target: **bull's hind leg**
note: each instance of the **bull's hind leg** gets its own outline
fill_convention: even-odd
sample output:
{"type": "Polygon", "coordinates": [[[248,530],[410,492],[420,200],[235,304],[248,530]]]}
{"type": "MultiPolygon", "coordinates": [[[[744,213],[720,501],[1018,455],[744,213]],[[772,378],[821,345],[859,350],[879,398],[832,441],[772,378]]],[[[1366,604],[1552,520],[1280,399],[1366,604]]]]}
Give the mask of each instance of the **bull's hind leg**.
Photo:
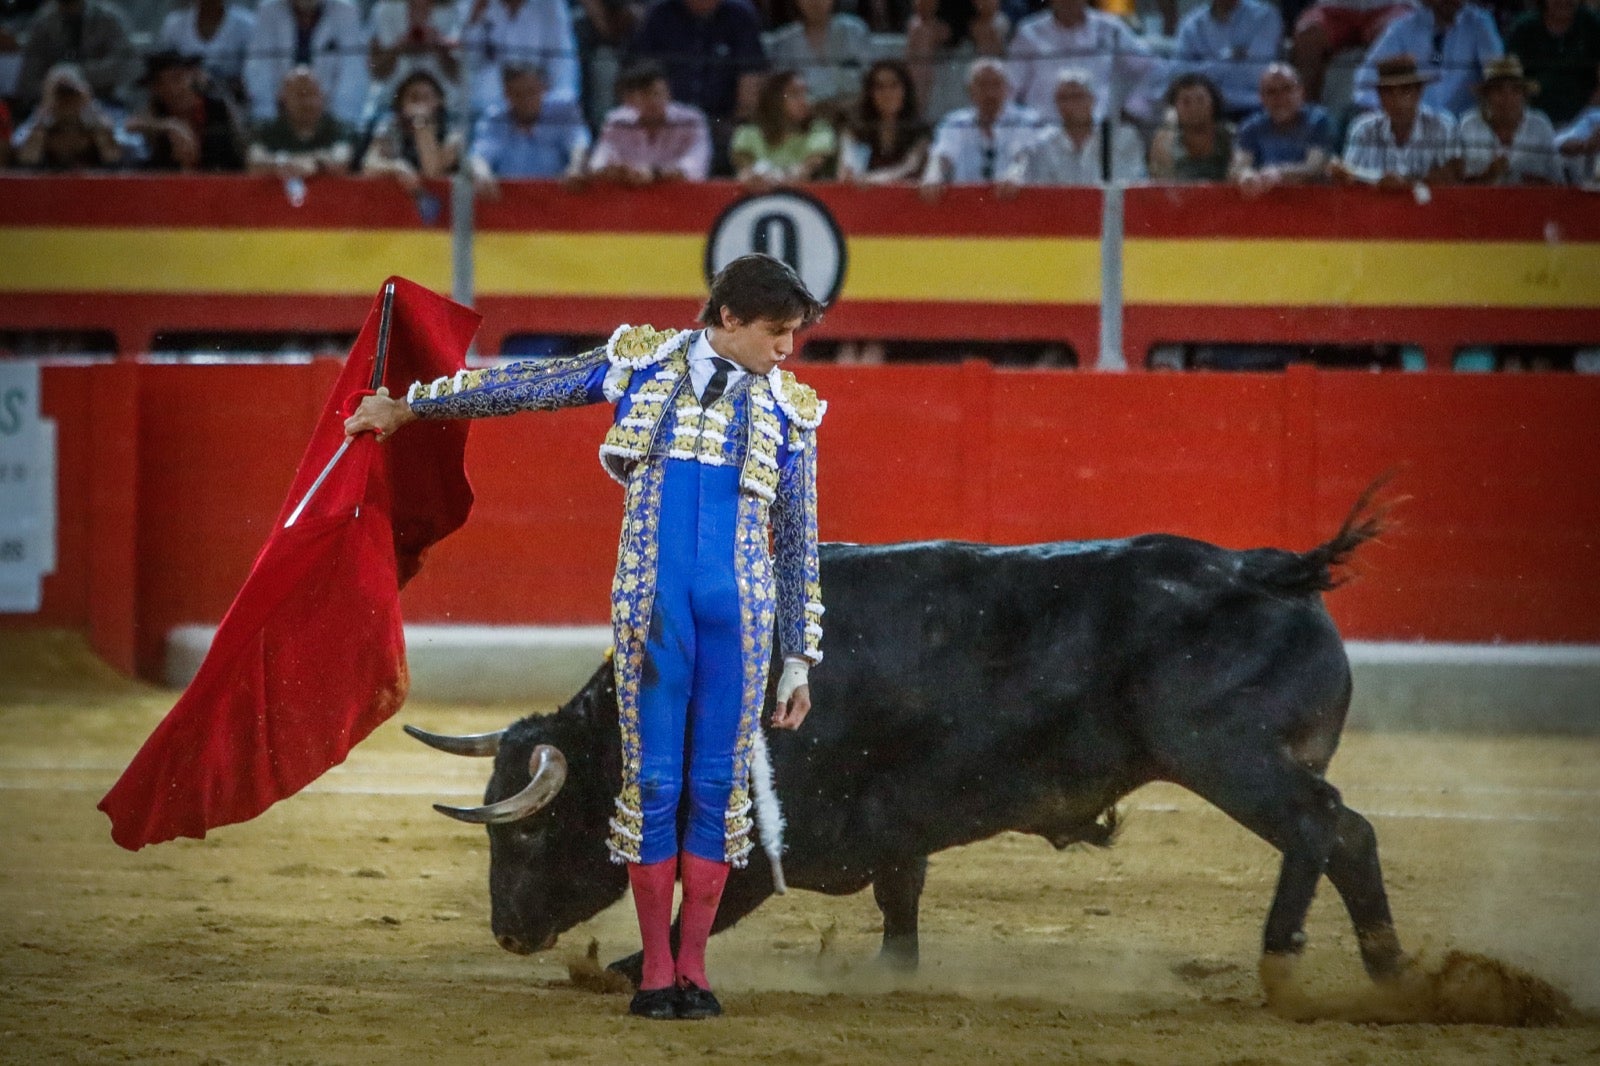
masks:
{"type": "Polygon", "coordinates": [[[1263,939],[1262,975],[1270,1003],[1287,990],[1289,974],[1305,943],[1304,923],[1318,883],[1337,850],[1346,865],[1356,850],[1339,842],[1345,811],[1337,790],[1310,770],[1278,752],[1252,752],[1233,749],[1210,759],[1190,759],[1179,782],[1213,804],[1281,852],[1283,859],[1274,899],[1267,918],[1263,939]]]}
{"type": "Polygon", "coordinates": [[[924,887],[927,865],[927,857],[920,857],[904,864],[878,869],[873,880],[874,898],[883,916],[883,938],[879,960],[895,969],[908,971],[916,969],[919,961],[918,921],[920,897],[924,887]]]}
{"type": "Polygon", "coordinates": [[[1335,842],[1325,871],[1343,900],[1356,932],[1364,965],[1369,975],[1376,979],[1393,978],[1406,963],[1393,923],[1380,866],[1375,832],[1367,819],[1347,807],[1340,806],[1335,842]]]}

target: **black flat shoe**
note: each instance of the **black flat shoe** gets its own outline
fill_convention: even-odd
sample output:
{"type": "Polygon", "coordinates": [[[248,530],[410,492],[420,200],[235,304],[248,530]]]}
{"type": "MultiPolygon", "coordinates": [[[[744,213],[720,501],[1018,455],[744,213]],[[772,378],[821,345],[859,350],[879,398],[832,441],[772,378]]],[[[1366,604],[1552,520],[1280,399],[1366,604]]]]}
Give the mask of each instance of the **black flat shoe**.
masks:
{"type": "Polygon", "coordinates": [[[655,1020],[666,1020],[678,1017],[677,1007],[679,996],[678,990],[671,986],[658,989],[640,990],[635,993],[629,1005],[629,1012],[634,1015],[655,1020]]]}
{"type": "Polygon", "coordinates": [[[677,1017],[686,1020],[695,1020],[719,1016],[722,1014],[722,1008],[716,996],[708,989],[701,988],[691,982],[686,982],[677,989],[677,1017]]]}

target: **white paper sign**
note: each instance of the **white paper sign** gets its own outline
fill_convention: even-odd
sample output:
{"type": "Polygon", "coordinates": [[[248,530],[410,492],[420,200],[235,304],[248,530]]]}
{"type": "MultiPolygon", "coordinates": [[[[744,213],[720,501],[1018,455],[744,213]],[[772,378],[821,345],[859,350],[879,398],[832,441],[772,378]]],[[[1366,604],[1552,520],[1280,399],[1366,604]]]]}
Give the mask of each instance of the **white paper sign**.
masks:
{"type": "Polygon", "coordinates": [[[42,607],[42,576],[54,571],[56,563],[56,507],[55,422],[40,418],[40,374],[37,362],[0,360],[0,613],[35,613],[42,607]]]}

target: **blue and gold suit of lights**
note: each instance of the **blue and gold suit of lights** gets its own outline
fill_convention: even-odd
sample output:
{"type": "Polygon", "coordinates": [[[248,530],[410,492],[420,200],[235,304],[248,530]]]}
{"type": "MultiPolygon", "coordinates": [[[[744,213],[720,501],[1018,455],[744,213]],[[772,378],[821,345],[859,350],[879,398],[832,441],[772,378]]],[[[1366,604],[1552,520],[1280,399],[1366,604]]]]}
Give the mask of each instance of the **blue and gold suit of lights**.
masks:
{"type": "MultiPolygon", "coordinates": [[[[406,398],[419,418],[467,418],[612,402],[616,414],[599,452],[605,470],[625,487],[625,507],[610,605],[624,768],[607,846],[617,862],[652,863],[682,851],[744,867],[752,846],[751,766],[765,749],[760,727],[774,626],[782,655],[820,662],[822,605],[818,578],[815,432],[827,405],[785,370],[741,377],[714,403],[702,409],[690,383],[688,352],[696,333],[623,326],[602,349],[566,359],[516,363],[413,385],[406,398]],[[685,838],[677,841],[679,805],[685,798],[690,808],[685,838]]],[[[763,820],[763,835],[778,831],[763,820]]]]}

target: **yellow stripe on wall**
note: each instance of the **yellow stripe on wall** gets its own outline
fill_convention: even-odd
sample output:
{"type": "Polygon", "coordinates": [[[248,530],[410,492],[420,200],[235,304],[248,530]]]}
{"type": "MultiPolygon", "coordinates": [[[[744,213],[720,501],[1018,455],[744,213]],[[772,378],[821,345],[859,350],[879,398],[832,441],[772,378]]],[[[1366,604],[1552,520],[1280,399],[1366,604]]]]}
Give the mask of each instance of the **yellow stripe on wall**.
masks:
{"type": "Polygon", "coordinates": [[[39,228],[0,229],[0,291],[263,295],[341,295],[370,293],[391,274],[403,275],[431,288],[448,290],[450,283],[449,234],[375,230],[248,230],[137,228],[39,228]]]}
{"type": "MultiPolygon", "coordinates": [[[[450,245],[447,233],[394,230],[260,230],[18,227],[0,230],[0,292],[312,295],[367,295],[389,274],[400,274],[442,291],[450,286],[450,245]]],[[[865,300],[922,302],[1097,303],[1099,298],[1099,247],[1089,239],[862,237],[849,240],[845,296],[865,300]]],[[[703,294],[704,238],[696,234],[527,232],[478,234],[476,245],[476,290],[481,295],[521,297],[612,296],[696,298],[703,294]]]]}
{"type": "Polygon", "coordinates": [[[1542,244],[1532,242],[1130,239],[1124,248],[1125,303],[1214,306],[1287,306],[1600,308],[1600,243],[1542,244]]]}
{"type": "Polygon", "coordinates": [[[705,296],[703,265],[705,238],[692,234],[553,232],[510,233],[494,232],[478,234],[475,240],[476,289],[480,294],[527,297],[556,296],[632,296],[697,298],[705,296]]]}
{"type": "Polygon", "coordinates": [[[911,300],[933,302],[985,302],[1031,304],[1097,304],[1100,297],[1100,253],[1098,240],[1053,238],[915,238],[864,237],[849,240],[849,262],[843,297],[867,300],[911,300]]]}
{"type": "MultiPolygon", "coordinates": [[[[1189,306],[1290,306],[1600,308],[1600,243],[1134,239],[1124,248],[1126,303],[1189,306]]],[[[400,274],[442,291],[450,286],[449,234],[398,230],[259,230],[18,227],[0,230],[0,292],[315,295],[367,295],[389,274],[400,274]]],[[[1091,239],[860,237],[849,240],[845,297],[863,300],[960,303],[1091,304],[1099,301],[1099,246],[1091,239]]],[[[477,243],[477,291],[496,296],[632,296],[692,298],[702,295],[704,241],[698,234],[538,233],[480,233],[477,243]]]]}

